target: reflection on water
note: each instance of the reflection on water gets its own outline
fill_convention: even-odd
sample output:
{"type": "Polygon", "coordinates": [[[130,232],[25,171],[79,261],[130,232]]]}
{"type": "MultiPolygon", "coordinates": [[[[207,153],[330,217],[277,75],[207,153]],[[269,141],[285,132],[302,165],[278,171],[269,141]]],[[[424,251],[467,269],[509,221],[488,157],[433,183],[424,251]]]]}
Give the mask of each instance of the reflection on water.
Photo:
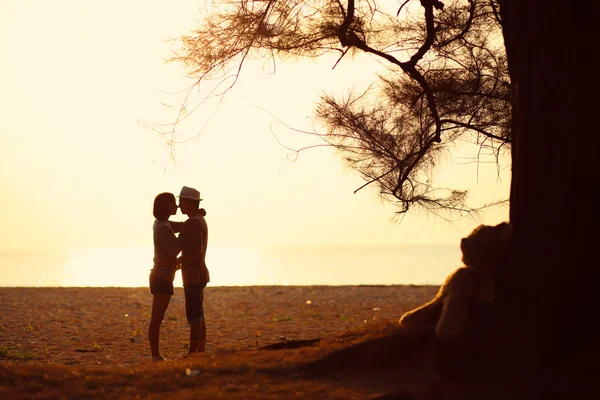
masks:
{"type": "Polygon", "coordinates": [[[64,266],[68,259],[68,254],[64,253],[42,252],[8,252],[6,253],[0,253],[0,286],[45,286],[49,287],[62,286],[65,278],[64,270],[64,266]]]}
{"type": "MultiPolygon", "coordinates": [[[[313,247],[241,248],[208,247],[207,262],[211,276],[211,286],[274,285],[355,285],[428,284],[439,285],[450,272],[460,265],[460,251],[458,246],[364,247],[313,247]]],[[[146,287],[152,263],[152,248],[117,248],[109,249],[99,248],[95,249],[75,249],[63,254],[49,253],[0,253],[0,286],[57,287],[83,287],[87,286],[102,287],[114,286],[125,287],[146,287]]],[[[175,286],[182,286],[180,273],[176,274],[175,286]]]]}
{"type": "Polygon", "coordinates": [[[112,249],[92,248],[90,249],[77,249],[69,251],[69,255],[64,267],[65,278],[63,286],[92,286],[105,287],[109,286],[136,287],[147,285],[149,270],[152,266],[152,248],[118,248],[112,249]]]}

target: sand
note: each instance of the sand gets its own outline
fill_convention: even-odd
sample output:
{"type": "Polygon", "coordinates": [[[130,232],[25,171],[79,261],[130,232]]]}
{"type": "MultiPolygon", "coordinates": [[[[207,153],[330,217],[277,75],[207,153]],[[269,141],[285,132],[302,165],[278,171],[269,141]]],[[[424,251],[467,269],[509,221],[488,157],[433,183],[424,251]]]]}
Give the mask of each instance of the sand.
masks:
{"type": "Polygon", "coordinates": [[[152,298],[147,288],[0,288],[0,399],[138,399],[395,399],[412,400],[455,399],[467,400],[573,398],[573,392],[592,389],[592,379],[565,379],[565,368],[542,380],[518,379],[510,381],[468,382],[441,382],[423,362],[421,350],[412,351],[413,343],[392,357],[401,360],[390,369],[381,364],[388,347],[379,345],[371,351],[353,351],[359,346],[388,338],[398,330],[397,320],[405,312],[430,300],[438,290],[435,286],[289,286],[207,287],[205,295],[205,310],[207,326],[207,353],[181,360],[187,351],[189,329],[185,317],[183,291],[177,287],[166,315],[161,332],[161,351],[170,361],[152,364],[146,334],[152,298]],[[299,344],[299,348],[286,348],[292,344],[299,344]]]}
{"type": "MultiPolygon", "coordinates": [[[[11,359],[24,362],[71,365],[135,365],[149,363],[150,357],[147,335],[152,299],[148,288],[0,288],[0,345],[24,357],[11,359]]],[[[282,286],[208,287],[205,293],[205,311],[207,327],[207,352],[228,352],[255,349],[284,340],[297,340],[332,337],[345,331],[359,329],[378,320],[396,321],[406,311],[432,298],[438,288],[425,286],[282,286]]],[[[180,357],[186,353],[189,331],[185,316],[183,288],[176,288],[161,328],[161,352],[169,359],[180,357]]]]}

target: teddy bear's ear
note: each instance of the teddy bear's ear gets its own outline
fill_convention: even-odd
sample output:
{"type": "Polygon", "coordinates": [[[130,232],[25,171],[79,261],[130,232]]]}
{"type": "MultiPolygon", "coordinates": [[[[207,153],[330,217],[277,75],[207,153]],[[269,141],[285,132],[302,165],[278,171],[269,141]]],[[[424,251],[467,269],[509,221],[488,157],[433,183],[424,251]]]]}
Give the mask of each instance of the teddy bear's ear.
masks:
{"type": "Polygon", "coordinates": [[[471,238],[467,237],[461,239],[461,243],[460,247],[462,252],[465,253],[470,253],[471,243],[472,242],[471,238]]]}
{"type": "Polygon", "coordinates": [[[499,224],[500,232],[500,240],[505,241],[503,240],[509,239],[512,233],[512,227],[509,223],[503,222],[499,224]]]}

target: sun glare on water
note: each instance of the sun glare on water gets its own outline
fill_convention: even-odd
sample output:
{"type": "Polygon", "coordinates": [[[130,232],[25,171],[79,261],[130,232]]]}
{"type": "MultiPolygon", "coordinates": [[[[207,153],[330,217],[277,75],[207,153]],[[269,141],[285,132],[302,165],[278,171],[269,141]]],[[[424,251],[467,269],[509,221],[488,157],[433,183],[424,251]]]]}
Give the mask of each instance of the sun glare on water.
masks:
{"type": "MultiPolygon", "coordinates": [[[[83,287],[87,286],[102,287],[141,287],[148,286],[148,279],[152,264],[153,252],[152,248],[90,248],[70,250],[64,266],[64,275],[63,282],[64,286],[83,287]]],[[[207,255],[207,264],[210,270],[211,278],[211,285],[221,285],[236,286],[258,284],[275,284],[275,278],[272,272],[267,271],[261,261],[261,253],[255,249],[243,248],[209,248],[207,255]],[[215,261],[219,268],[211,268],[211,261],[215,261]]],[[[178,271],[174,283],[177,288],[182,286],[181,275],[178,271]]]]}
{"type": "Polygon", "coordinates": [[[109,286],[128,287],[148,286],[148,275],[152,265],[152,248],[114,248],[110,249],[102,248],[89,248],[87,249],[73,249],[68,252],[68,258],[64,266],[64,286],[86,286],[105,287],[109,286]]]}
{"type": "MultiPolygon", "coordinates": [[[[289,285],[376,285],[405,284],[422,285],[441,284],[445,278],[460,262],[460,250],[457,246],[411,247],[277,247],[263,248],[241,247],[215,247],[209,247],[206,259],[210,274],[210,286],[289,285]]],[[[58,254],[34,253],[0,253],[0,269],[13,272],[0,275],[0,286],[55,287],[149,287],[148,277],[153,263],[153,247],[131,248],[81,248],[58,254]]],[[[181,273],[177,271],[174,282],[175,287],[182,287],[181,273]]]]}

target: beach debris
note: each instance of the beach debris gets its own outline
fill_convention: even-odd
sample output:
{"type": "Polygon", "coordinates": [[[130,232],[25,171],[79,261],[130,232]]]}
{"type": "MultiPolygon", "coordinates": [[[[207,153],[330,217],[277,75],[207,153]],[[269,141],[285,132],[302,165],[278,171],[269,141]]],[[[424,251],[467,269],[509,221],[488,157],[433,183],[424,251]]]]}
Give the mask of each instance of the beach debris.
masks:
{"type": "Polygon", "coordinates": [[[294,320],[290,317],[284,316],[286,315],[280,315],[282,316],[278,316],[272,317],[272,322],[281,322],[292,321],[294,320]]]}
{"type": "Polygon", "coordinates": [[[410,393],[402,391],[404,392],[398,392],[386,393],[380,396],[374,397],[373,400],[383,400],[387,399],[389,400],[393,399],[398,400],[413,400],[413,396],[410,393]]]}
{"type": "Polygon", "coordinates": [[[186,368],[185,370],[186,376],[194,376],[198,375],[200,371],[195,369],[186,368]]]}
{"type": "Polygon", "coordinates": [[[294,349],[311,346],[315,345],[321,341],[321,338],[308,339],[300,340],[291,340],[284,338],[285,340],[272,344],[261,347],[260,349],[265,350],[273,350],[290,349],[294,349]]]}
{"type": "Polygon", "coordinates": [[[307,300],[306,303],[307,305],[311,305],[312,304],[311,300],[307,300]]]}
{"type": "Polygon", "coordinates": [[[35,357],[32,353],[23,352],[19,350],[14,350],[10,348],[0,345],[0,360],[5,359],[25,360],[30,359],[34,359],[35,357]]]}
{"type": "Polygon", "coordinates": [[[379,307],[375,307],[374,309],[373,307],[373,311],[380,311],[380,308],[379,307]]]}
{"type": "Polygon", "coordinates": [[[93,343],[93,349],[74,349],[75,352],[86,353],[96,352],[100,350],[101,346],[95,341],[93,343]]]}
{"type": "Polygon", "coordinates": [[[261,336],[261,331],[259,330],[256,331],[256,336],[259,337],[261,336]]]}
{"type": "Polygon", "coordinates": [[[126,313],[125,315],[124,313],[124,317],[128,317],[130,316],[126,313]]]}

